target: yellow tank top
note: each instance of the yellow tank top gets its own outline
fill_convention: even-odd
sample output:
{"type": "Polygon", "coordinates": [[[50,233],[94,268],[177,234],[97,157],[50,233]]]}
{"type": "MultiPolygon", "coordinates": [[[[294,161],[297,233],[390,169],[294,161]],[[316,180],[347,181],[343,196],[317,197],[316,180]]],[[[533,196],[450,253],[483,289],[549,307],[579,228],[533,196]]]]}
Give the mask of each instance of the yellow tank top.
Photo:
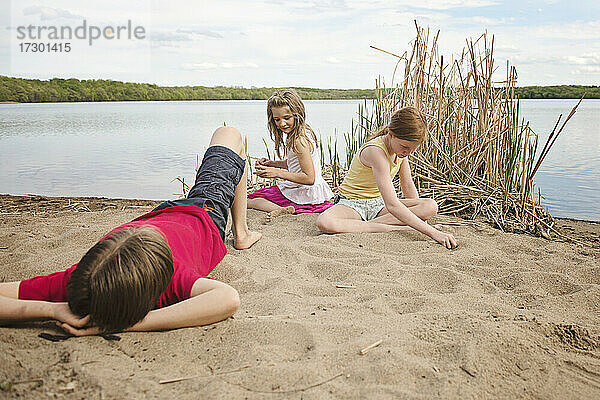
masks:
{"type": "Polygon", "coordinates": [[[364,199],[382,197],[372,172],[372,168],[364,165],[360,159],[360,154],[365,147],[370,146],[376,146],[384,150],[389,163],[391,180],[397,174],[404,158],[400,158],[393,154],[390,155],[383,141],[383,136],[379,136],[365,143],[354,156],[349,169],[342,183],[339,188],[340,193],[345,197],[353,199],[364,199]],[[397,161],[394,163],[394,158],[397,161]]]}

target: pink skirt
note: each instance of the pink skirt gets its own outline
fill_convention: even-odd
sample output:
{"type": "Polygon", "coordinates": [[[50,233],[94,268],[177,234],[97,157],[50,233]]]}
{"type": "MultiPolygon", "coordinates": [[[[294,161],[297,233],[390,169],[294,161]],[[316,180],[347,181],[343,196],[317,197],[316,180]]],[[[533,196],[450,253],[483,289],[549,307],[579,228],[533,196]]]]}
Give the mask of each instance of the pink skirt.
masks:
{"type": "Polygon", "coordinates": [[[296,214],[301,213],[320,213],[334,205],[329,200],[319,204],[298,204],[291,201],[283,195],[277,185],[273,185],[255,191],[255,192],[248,194],[249,199],[260,197],[270,201],[282,207],[293,206],[296,214]]]}

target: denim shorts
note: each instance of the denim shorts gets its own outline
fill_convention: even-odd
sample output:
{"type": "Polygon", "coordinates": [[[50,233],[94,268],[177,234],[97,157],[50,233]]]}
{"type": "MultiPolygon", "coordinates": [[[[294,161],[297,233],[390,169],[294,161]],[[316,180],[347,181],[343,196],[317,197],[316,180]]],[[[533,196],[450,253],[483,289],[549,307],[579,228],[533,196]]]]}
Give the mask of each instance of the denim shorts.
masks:
{"type": "Polygon", "coordinates": [[[367,221],[371,220],[377,217],[380,211],[386,207],[384,201],[381,197],[365,199],[350,199],[338,194],[335,199],[335,204],[340,204],[351,208],[357,212],[361,216],[362,220],[367,221]]]}
{"type": "Polygon", "coordinates": [[[197,172],[195,183],[189,192],[187,198],[166,201],[160,204],[154,211],[173,206],[189,205],[203,207],[207,212],[217,227],[223,240],[225,240],[225,232],[228,216],[228,210],[233,204],[236,188],[243,175],[246,161],[229,148],[219,145],[213,145],[205,152],[202,163],[197,172]]]}

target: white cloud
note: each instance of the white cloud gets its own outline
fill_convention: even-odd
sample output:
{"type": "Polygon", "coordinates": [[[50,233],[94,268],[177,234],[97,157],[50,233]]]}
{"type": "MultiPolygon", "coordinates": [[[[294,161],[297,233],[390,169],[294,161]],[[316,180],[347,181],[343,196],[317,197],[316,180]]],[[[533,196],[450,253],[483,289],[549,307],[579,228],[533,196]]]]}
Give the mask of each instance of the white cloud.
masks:
{"type": "Polygon", "coordinates": [[[524,29],[529,33],[529,37],[533,35],[540,38],[567,39],[577,40],[600,39],[600,20],[596,21],[590,21],[588,22],[578,21],[570,23],[566,23],[547,25],[534,26],[524,29]]]}
{"type": "Polygon", "coordinates": [[[74,14],[66,10],[62,9],[49,7],[39,6],[31,6],[23,9],[23,15],[35,15],[39,14],[41,21],[52,20],[61,18],[68,19],[82,19],[83,17],[79,15],[74,14]]]}
{"type": "Polygon", "coordinates": [[[185,34],[196,35],[204,36],[214,38],[222,38],[224,37],[220,34],[206,29],[177,29],[176,33],[181,33],[185,34]]]}
{"type": "Polygon", "coordinates": [[[214,69],[218,68],[218,64],[205,62],[203,63],[185,63],[181,65],[181,68],[185,70],[203,70],[214,69]]]}
{"type": "Polygon", "coordinates": [[[485,27],[492,26],[500,25],[511,24],[515,22],[515,17],[501,18],[492,18],[480,16],[471,16],[473,17],[461,18],[453,18],[452,21],[453,24],[462,24],[481,25],[485,27]]]}
{"type": "Polygon", "coordinates": [[[221,39],[224,37],[216,32],[205,29],[183,29],[179,28],[174,30],[160,29],[155,29],[151,30],[150,39],[154,42],[159,42],[163,43],[170,42],[189,42],[197,40],[201,37],[206,37],[216,39],[221,39]]]}
{"type": "Polygon", "coordinates": [[[587,65],[596,67],[600,68],[600,53],[592,54],[594,53],[587,53],[589,54],[584,54],[576,56],[568,56],[563,59],[570,64],[581,65],[587,65]]]}
{"type": "Polygon", "coordinates": [[[576,75],[583,74],[600,74],[600,65],[588,65],[572,71],[572,74],[576,75]]]}
{"type": "Polygon", "coordinates": [[[440,10],[445,10],[455,8],[476,8],[490,6],[499,4],[498,1],[486,0],[421,0],[423,1],[411,3],[413,7],[418,6],[416,7],[422,8],[440,10]]]}
{"type": "Polygon", "coordinates": [[[414,8],[434,10],[447,10],[457,8],[477,8],[501,4],[497,1],[493,0],[428,0],[414,1],[382,0],[373,0],[369,1],[359,0],[349,0],[347,3],[349,7],[357,9],[376,9],[380,8],[389,9],[399,9],[414,8]]]}

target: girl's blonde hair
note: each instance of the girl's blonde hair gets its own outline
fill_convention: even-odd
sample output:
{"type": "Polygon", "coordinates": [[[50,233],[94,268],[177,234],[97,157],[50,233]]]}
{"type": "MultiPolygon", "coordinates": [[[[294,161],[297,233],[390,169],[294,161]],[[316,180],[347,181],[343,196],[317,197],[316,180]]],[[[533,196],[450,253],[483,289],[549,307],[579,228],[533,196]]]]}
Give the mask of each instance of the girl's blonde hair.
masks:
{"type": "Polygon", "coordinates": [[[297,154],[300,140],[307,141],[311,152],[314,150],[313,142],[318,147],[318,142],[315,133],[306,122],[305,111],[305,107],[298,93],[293,89],[279,89],[268,99],[267,108],[268,128],[272,139],[275,143],[275,150],[278,157],[282,159],[279,148],[284,147],[284,156],[289,148],[297,154]],[[294,117],[295,123],[293,130],[287,136],[284,144],[284,134],[277,126],[273,118],[272,108],[284,107],[287,106],[294,117]]]}
{"type": "Polygon", "coordinates": [[[385,135],[389,132],[396,138],[411,141],[423,142],[427,137],[428,131],[426,118],[423,112],[414,107],[406,107],[396,111],[392,116],[388,125],[379,130],[372,138],[385,135]]]}

